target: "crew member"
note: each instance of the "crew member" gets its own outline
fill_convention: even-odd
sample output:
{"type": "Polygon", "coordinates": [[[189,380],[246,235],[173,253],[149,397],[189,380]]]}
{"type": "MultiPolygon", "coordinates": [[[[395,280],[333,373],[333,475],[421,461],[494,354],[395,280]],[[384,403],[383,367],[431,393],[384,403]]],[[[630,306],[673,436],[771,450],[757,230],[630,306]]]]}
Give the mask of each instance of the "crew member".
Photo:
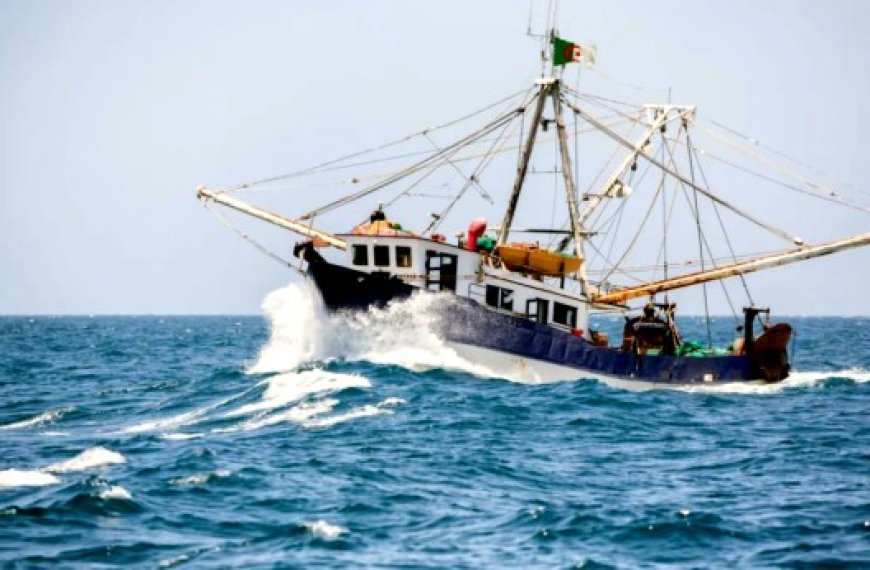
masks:
{"type": "Polygon", "coordinates": [[[645,353],[650,349],[660,349],[664,347],[669,330],[666,322],[658,316],[655,306],[650,302],[643,308],[643,316],[635,322],[634,326],[636,347],[639,353],[645,353]]]}

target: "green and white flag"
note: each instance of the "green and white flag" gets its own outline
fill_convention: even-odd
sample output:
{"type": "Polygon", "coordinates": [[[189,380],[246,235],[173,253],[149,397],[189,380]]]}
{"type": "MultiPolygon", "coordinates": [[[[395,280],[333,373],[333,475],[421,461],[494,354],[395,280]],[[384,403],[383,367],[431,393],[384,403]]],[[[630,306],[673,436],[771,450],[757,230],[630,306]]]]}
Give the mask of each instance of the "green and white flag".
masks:
{"type": "Polygon", "coordinates": [[[596,46],[585,45],[554,37],[553,40],[553,66],[561,66],[571,62],[581,62],[585,63],[590,67],[594,67],[596,59],[596,54],[597,50],[596,46]]]}

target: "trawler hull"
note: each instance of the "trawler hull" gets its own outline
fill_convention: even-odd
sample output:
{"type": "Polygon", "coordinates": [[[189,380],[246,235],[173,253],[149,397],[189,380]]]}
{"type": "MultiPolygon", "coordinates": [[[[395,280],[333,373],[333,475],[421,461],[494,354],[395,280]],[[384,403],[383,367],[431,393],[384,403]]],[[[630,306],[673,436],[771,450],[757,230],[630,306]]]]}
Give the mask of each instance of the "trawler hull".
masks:
{"type": "MultiPolygon", "coordinates": [[[[474,301],[455,295],[441,293],[441,304],[437,306],[436,332],[462,355],[493,370],[497,374],[535,381],[601,376],[631,383],[662,385],[708,384],[762,379],[749,355],[690,357],[640,355],[609,347],[596,346],[581,337],[528,319],[492,310],[474,301]]],[[[330,263],[316,255],[305,255],[309,262],[308,271],[329,311],[365,310],[373,306],[383,307],[391,302],[406,299],[414,294],[433,294],[410,285],[387,273],[367,273],[330,263]]]]}

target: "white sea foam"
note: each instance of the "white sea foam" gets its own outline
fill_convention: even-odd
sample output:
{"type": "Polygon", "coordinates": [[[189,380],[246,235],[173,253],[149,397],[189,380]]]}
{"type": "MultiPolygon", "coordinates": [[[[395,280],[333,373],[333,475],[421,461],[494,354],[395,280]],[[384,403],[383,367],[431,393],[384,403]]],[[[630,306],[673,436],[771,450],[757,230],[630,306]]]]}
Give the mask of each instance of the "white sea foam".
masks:
{"type": "Polygon", "coordinates": [[[119,453],[113,451],[101,446],[88,449],[68,460],[53,464],[45,468],[44,471],[52,473],[59,473],[76,472],[109,465],[125,463],[126,459],[119,453]]]}
{"type": "Polygon", "coordinates": [[[161,560],[158,564],[158,568],[170,568],[184,562],[190,558],[190,554],[183,553],[182,554],[165,559],[161,560]]]}
{"type": "Polygon", "coordinates": [[[405,402],[399,398],[392,397],[374,405],[366,405],[354,408],[346,412],[331,416],[319,417],[307,420],[303,423],[307,427],[316,428],[329,427],[352,420],[361,418],[394,413],[390,408],[405,402]]]}
{"type": "Polygon", "coordinates": [[[0,470],[0,488],[28,487],[37,486],[45,486],[59,483],[60,479],[50,473],[36,470],[5,469],[7,470],[0,470]]]}
{"type": "Polygon", "coordinates": [[[203,484],[214,478],[222,478],[230,476],[232,472],[226,469],[219,469],[214,472],[197,473],[189,476],[176,478],[169,481],[170,485],[183,486],[195,486],[203,484]]]}
{"type": "Polygon", "coordinates": [[[132,500],[132,494],[128,490],[121,486],[116,485],[103,490],[98,493],[98,496],[103,499],[128,500],[132,500]]]}
{"type": "Polygon", "coordinates": [[[150,420],[129,426],[121,430],[121,433],[138,433],[164,430],[168,428],[176,428],[189,425],[195,423],[212,411],[221,406],[225,405],[242,396],[242,393],[207,405],[198,409],[168,417],[154,420],[150,420]]]}
{"type": "Polygon", "coordinates": [[[227,413],[224,417],[234,417],[277,408],[299,401],[310,395],[333,393],[349,388],[367,388],[371,386],[370,381],[364,377],[356,374],[345,374],[328,372],[318,369],[299,372],[291,372],[277,375],[265,380],[266,388],[260,401],[244,405],[227,413]]]}
{"type": "Polygon", "coordinates": [[[323,520],[319,520],[312,522],[306,522],[302,524],[312,535],[326,539],[333,539],[337,538],[341,535],[349,532],[346,528],[331,524],[323,520]]]}
{"type": "Polygon", "coordinates": [[[181,441],[186,440],[197,439],[201,438],[205,435],[201,433],[189,433],[176,432],[172,433],[167,433],[160,435],[161,439],[172,441],[181,441]]]}
{"type": "Polygon", "coordinates": [[[682,390],[691,392],[714,393],[747,394],[776,394],[788,389],[813,387],[831,378],[844,378],[859,383],[870,382],[870,372],[859,369],[849,369],[838,371],[793,371],[787,379],[776,383],[754,382],[737,382],[706,386],[690,386],[678,388],[682,390]]]}
{"type": "Polygon", "coordinates": [[[318,415],[330,412],[340,402],[335,399],[326,399],[313,402],[300,404],[287,410],[270,414],[262,413],[236,425],[226,428],[218,428],[213,431],[218,432],[250,431],[286,422],[302,423],[318,415]]]}
{"type": "Polygon", "coordinates": [[[371,308],[367,311],[358,311],[328,315],[324,312],[318,294],[307,285],[290,284],[269,294],[262,305],[270,324],[271,336],[248,372],[261,373],[292,370],[307,361],[336,359],[363,360],[379,364],[393,364],[415,371],[446,368],[485,377],[495,376],[490,370],[467,361],[450,348],[437,333],[438,320],[443,311],[443,304],[451,301],[447,295],[417,294],[405,300],[389,304],[385,309],[371,308]]]}
{"type": "Polygon", "coordinates": [[[8,424],[0,425],[0,430],[7,430],[20,429],[30,427],[36,427],[56,421],[66,414],[74,409],[73,407],[67,407],[54,410],[49,410],[33,417],[8,424]]]}

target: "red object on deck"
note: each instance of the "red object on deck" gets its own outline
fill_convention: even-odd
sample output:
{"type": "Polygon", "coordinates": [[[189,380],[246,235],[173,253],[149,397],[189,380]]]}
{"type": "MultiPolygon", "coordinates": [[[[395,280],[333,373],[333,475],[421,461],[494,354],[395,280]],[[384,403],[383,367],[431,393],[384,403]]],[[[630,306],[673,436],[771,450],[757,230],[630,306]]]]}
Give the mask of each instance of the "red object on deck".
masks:
{"type": "Polygon", "coordinates": [[[572,336],[577,337],[583,337],[583,330],[574,328],[571,331],[572,336]]]}
{"type": "Polygon", "coordinates": [[[485,231],[486,231],[487,225],[485,218],[480,217],[473,219],[469,225],[467,232],[467,236],[466,249],[473,252],[477,250],[476,243],[477,245],[477,239],[482,236],[485,231]]]}

